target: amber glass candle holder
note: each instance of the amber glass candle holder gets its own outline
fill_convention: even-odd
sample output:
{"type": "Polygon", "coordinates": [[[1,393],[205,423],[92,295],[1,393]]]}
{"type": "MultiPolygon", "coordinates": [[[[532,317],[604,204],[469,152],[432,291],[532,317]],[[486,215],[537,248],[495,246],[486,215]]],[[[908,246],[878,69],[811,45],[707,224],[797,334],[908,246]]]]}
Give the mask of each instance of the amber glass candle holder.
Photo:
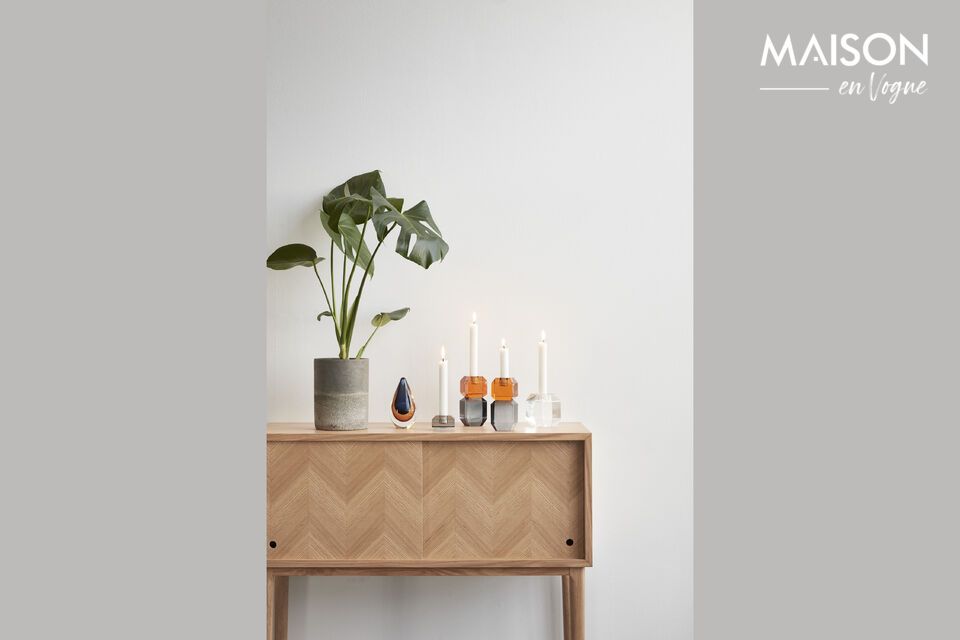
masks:
{"type": "Polygon", "coordinates": [[[499,431],[512,430],[518,421],[519,408],[515,399],[518,392],[518,384],[514,378],[495,378],[491,384],[491,394],[494,399],[491,408],[491,424],[499,431]]]}
{"type": "Polygon", "coordinates": [[[487,416],[487,401],[485,397],[487,390],[487,380],[481,376],[464,376],[460,382],[460,389],[462,396],[460,403],[460,420],[466,426],[481,426],[485,423],[487,416]]]}

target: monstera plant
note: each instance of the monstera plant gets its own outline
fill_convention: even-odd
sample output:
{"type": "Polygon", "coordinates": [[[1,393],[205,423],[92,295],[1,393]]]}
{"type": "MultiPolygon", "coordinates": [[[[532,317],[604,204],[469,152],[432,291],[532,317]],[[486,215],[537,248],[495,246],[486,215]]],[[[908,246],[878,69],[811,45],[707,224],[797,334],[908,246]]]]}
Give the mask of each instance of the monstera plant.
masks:
{"type": "MultiPolygon", "coordinates": [[[[291,244],[280,247],[267,258],[267,267],[277,270],[305,267],[313,270],[322,290],[327,307],[316,318],[331,325],[339,347],[339,360],[360,360],[368,344],[379,328],[406,315],[409,307],[376,314],[371,321],[372,331],[351,359],[351,351],[360,303],[366,285],[374,275],[377,256],[386,241],[395,236],[395,253],[425,269],[444,258],[449,250],[425,200],[404,210],[404,199],[388,196],[379,170],[352,177],[324,196],[319,214],[324,229],[330,240],[328,257],[321,257],[313,247],[305,244],[291,244]],[[326,260],[325,268],[323,276],[318,265],[326,260]],[[336,262],[341,265],[337,274],[336,262]]],[[[336,367],[317,359],[315,363],[315,418],[317,428],[336,428],[321,425],[320,408],[321,396],[349,375],[344,367],[336,367]],[[322,385],[320,378],[340,378],[322,385]]]]}

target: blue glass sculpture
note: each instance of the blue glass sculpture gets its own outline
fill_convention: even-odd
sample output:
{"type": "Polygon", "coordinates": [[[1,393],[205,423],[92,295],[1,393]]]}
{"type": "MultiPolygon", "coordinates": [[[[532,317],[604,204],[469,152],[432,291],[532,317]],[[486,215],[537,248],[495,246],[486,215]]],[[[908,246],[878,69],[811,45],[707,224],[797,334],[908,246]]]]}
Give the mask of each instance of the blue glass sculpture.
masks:
{"type": "Polygon", "coordinates": [[[399,428],[410,428],[413,424],[416,407],[411,388],[405,378],[401,378],[392,400],[391,407],[391,419],[394,425],[399,428]]]}

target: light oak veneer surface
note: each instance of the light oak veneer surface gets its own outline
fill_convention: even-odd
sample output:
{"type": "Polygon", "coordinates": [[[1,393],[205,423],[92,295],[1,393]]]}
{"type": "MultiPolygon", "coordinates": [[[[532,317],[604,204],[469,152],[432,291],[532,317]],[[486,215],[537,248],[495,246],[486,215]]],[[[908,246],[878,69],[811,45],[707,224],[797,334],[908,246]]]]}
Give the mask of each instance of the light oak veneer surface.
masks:
{"type": "Polygon", "coordinates": [[[316,431],[310,423],[268,425],[267,550],[269,567],[452,567],[485,566],[490,567],[587,566],[591,563],[590,498],[590,432],[580,424],[564,424],[552,429],[498,432],[488,427],[459,427],[442,431],[426,425],[404,431],[387,424],[376,424],[365,430],[345,432],[316,431]]]}
{"type": "Polygon", "coordinates": [[[310,423],[274,423],[267,427],[267,640],[286,640],[289,575],[553,575],[562,577],[564,639],[584,639],[584,567],[592,565],[591,434],[584,426],[573,422],[542,430],[519,426],[515,431],[499,432],[488,426],[435,429],[425,422],[403,431],[390,424],[371,424],[367,430],[343,432],[316,431],[310,423]]]}

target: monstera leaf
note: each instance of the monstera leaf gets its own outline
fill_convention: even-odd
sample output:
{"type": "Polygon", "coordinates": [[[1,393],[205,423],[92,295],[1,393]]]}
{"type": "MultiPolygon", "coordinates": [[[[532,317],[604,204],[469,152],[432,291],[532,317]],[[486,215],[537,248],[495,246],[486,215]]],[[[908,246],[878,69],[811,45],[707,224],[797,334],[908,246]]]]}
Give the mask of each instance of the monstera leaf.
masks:
{"type": "Polygon", "coordinates": [[[384,326],[392,321],[400,320],[406,316],[410,309],[408,308],[404,308],[389,312],[382,312],[375,315],[371,322],[372,326],[379,328],[384,326]]]}
{"type": "Polygon", "coordinates": [[[351,261],[357,262],[358,266],[365,269],[369,263],[369,273],[372,278],[374,272],[371,251],[362,237],[360,230],[349,215],[341,215],[336,218],[336,223],[334,223],[334,217],[324,210],[320,210],[320,215],[322,224],[324,229],[334,242],[351,261]]]}
{"type": "Polygon", "coordinates": [[[323,211],[327,213],[330,218],[332,228],[339,228],[341,216],[348,216],[355,225],[361,225],[368,220],[373,213],[373,207],[371,191],[375,190],[380,193],[385,193],[385,189],[379,170],[370,172],[353,177],[330,191],[323,199],[323,211]]]}
{"type": "Polygon", "coordinates": [[[372,199],[376,208],[373,217],[374,226],[379,240],[383,240],[394,224],[400,229],[396,245],[396,253],[426,269],[435,262],[442,261],[449,249],[443,238],[426,202],[422,201],[403,213],[395,204],[398,199],[389,199],[380,194],[375,188],[371,188],[372,199]],[[413,236],[417,237],[411,249],[410,243],[413,236]]]}
{"type": "MultiPolygon", "coordinates": [[[[424,268],[428,268],[435,262],[442,261],[449,250],[449,246],[443,239],[430,213],[428,205],[424,200],[402,214],[402,215],[412,221],[428,224],[432,227],[430,233],[425,233],[421,230],[409,230],[401,225],[396,247],[396,252],[424,268]],[[414,233],[417,237],[413,247],[409,247],[411,237],[414,233]]],[[[424,224],[420,227],[426,228],[424,224]]]]}
{"type": "Polygon", "coordinates": [[[369,221],[374,212],[372,192],[383,193],[385,189],[379,170],[355,176],[333,189],[324,196],[320,214],[323,227],[334,242],[348,258],[364,269],[369,266],[370,277],[374,272],[371,253],[362,238],[360,226],[369,221]]]}
{"type": "Polygon", "coordinates": [[[369,172],[352,177],[345,182],[332,189],[323,199],[325,203],[347,196],[353,195],[360,196],[368,200],[372,200],[371,189],[375,189],[378,193],[385,193],[385,188],[379,170],[369,172]]]}
{"type": "Polygon", "coordinates": [[[361,225],[372,216],[373,208],[373,204],[371,200],[358,195],[348,195],[334,200],[328,201],[323,204],[323,209],[335,224],[339,225],[342,219],[356,225],[361,225]]]}
{"type": "Polygon", "coordinates": [[[299,266],[312,267],[325,259],[322,257],[318,257],[316,252],[312,247],[302,244],[291,244],[280,247],[269,256],[266,261],[266,267],[276,270],[284,270],[299,266]]]}

